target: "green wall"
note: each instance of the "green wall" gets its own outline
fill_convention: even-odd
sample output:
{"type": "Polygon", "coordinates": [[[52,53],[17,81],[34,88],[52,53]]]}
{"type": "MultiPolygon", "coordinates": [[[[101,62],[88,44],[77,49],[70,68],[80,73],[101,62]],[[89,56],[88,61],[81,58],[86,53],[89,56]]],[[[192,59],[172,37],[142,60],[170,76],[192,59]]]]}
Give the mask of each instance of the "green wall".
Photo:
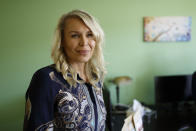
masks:
{"type": "MultiPolygon", "coordinates": [[[[196,20],[195,22],[196,15],[195,0],[115,0],[58,0],[58,2],[46,0],[38,1],[21,1],[1,0],[0,5],[0,78],[0,130],[9,131],[13,130],[18,131],[22,130],[22,125],[24,113],[24,98],[26,90],[33,74],[37,69],[52,63],[50,56],[50,51],[53,38],[53,33],[59,17],[64,13],[73,9],[83,9],[88,11],[98,19],[104,30],[106,38],[105,53],[105,58],[108,64],[107,65],[108,73],[106,79],[110,79],[117,76],[123,75],[127,75],[133,78],[132,83],[128,86],[121,87],[121,103],[131,104],[133,97],[148,104],[154,103],[154,89],[153,80],[154,76],[159,75],[189,74],[196,70],[196,43],[195,39],[196,33],[196,20]],[[192,41],[185,43],[146,43],[142,41],[143,31],[142,17],[144,16],[192,16],[192,41]]],[[[115,102],[114,89],[114,85],[108,85],[112,93],[113,102],[115,102]]]]}

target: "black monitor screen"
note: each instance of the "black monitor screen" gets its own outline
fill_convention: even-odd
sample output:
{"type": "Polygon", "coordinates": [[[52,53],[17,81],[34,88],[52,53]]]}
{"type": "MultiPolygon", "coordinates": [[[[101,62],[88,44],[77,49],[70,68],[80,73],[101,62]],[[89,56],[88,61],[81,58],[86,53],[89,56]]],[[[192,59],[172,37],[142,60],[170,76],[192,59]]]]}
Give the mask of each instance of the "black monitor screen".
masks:
{"type": "Polygon", "coordinates": [[[169,103],[183,101],[187,101],[192,99],[192,83],[191,85],[192,79],[192,75],[177,75],[175,76],[156,76],[155,79],[155,91],[156,103],[169,103]]]}

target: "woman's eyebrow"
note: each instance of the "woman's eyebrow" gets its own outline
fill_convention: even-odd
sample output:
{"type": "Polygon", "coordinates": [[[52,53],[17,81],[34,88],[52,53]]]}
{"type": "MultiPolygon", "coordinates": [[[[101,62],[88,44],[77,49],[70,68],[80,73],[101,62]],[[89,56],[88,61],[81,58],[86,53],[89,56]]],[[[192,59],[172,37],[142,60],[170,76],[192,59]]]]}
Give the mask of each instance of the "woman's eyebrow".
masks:
{"type": "Polygon", "coordinates": [[[67,33],[80,33],[77,31],[70,31],[67,33]]]}
{"type": "MultiPolygon", "coordinates": [[[[73,31],[75,30],[67,32],[71,34],[72,33],[81,33],[78,31],[73,31]]],[[[93,33],[93,32],[89,30],[90,31],[86,31],[86,33],[93,33]]]]}

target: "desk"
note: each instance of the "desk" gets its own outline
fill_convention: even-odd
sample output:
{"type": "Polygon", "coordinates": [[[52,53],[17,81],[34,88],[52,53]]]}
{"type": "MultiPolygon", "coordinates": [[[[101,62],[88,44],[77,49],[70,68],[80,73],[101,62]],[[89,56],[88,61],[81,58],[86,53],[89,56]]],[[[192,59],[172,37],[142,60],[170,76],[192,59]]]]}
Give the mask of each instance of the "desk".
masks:
{"type": "MultiPolygon", "coordinates": [[[[126,111],[112,111],[111,114],[111,131],[121,131],[122,127],[123,127],[124,121],[126,117],[126,111]]],[[[159,131],[157,130],[156,129],[156,122],[154,118],[154,121],[151,117],[150,119],[151,119],[149,122],[149,118],[143,117],[144,119],[143,118],[144,131],[159,131]]]]}
{"type": "Polygon", "coordinates": [[[124,111],[112,111],[111,114],[111,129],[112,127],[111,131],[121,131],[122,128],[124,123],[124,119],[126,118],[126,112],[124,111]]]}
{"type": "Polygon", "coordinates": [[[159,109],[157,112],[157,118],[155,119],[151,119],[151,122],[143,121],[144,127],[144,131],[193,131],[193,127],[191,126],[195,125],[192,123],[195,121],[196,115],[196,111],[193,105],[191,108],[180,108],[180,110],[176,108],[176,109],[167,110],[159,109]]]}
{"type": "MultiPolygon", "coordinates": [[[[185,130],[181,130],[185,127],[192,125],[192,122],[195,118],[196,120],[196,110],[192,110],[194,111],[183,111],[177,112],[179,111],[167,112],[163,111],[158,113],[157,117],[153,115],[152,116],[151,118],[150,118],[146,116],[143,117],[143,121],[144,131],[185,131],[185,130]]],[[[124,123],[124,119],[126,118],[126,112],[124,111],[112,111],[111,114],[111,131],[121,131],[122,128],[124,123]]],[[[186,130],[187,131],[193,131],[193,129],[189,128],[191,129],[186,130]]]]}

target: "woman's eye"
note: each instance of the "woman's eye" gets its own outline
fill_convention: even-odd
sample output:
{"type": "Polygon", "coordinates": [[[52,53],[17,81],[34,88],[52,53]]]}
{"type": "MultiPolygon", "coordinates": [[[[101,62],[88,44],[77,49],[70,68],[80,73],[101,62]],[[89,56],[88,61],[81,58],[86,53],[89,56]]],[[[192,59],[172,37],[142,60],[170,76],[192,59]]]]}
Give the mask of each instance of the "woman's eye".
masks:
{"type": "Polygon", "coordinates": [[[93,37],[93,33],[89,33],[88,32],[87,37],[93,37]]]}
{"type": "Polygon", "coordinates": [[[72,34],[71,37],[74,38],[78,38],[80,36],[77,34],[72,34]]]}

